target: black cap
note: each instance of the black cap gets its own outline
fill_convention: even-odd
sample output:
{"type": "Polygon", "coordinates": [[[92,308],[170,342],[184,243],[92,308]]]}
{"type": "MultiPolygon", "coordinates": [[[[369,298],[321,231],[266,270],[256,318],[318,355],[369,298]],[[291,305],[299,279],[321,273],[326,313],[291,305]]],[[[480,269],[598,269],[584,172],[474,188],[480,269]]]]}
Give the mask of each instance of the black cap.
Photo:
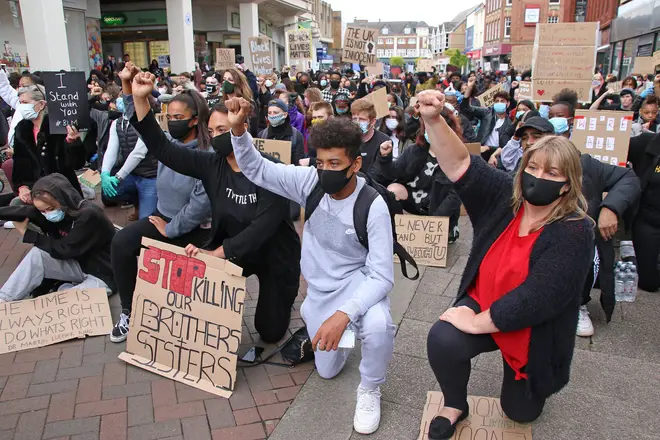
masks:
{"type": "Polygon", "coordinates": [[[554,134],[554,127],[549,121],[542,117],[538,116],[534,116],[526,120],[523,125],[516,130],[515,136],[519,138],[521,137],[525,129],[529,128],[533,128],[543,133],[554,134]]]}
{"type": "Polygon", "coordinates": [[[629,88],[624,88],[620,90],[619,94],[620,96],[631,95],[634,99],[635,97],[635,93],[633,89],[629,88]]]}

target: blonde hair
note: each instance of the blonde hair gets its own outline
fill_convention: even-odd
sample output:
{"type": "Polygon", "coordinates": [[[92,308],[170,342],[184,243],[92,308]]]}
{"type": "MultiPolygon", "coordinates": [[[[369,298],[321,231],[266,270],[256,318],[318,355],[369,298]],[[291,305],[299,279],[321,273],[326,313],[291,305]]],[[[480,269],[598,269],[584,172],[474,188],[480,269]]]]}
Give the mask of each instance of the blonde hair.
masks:
{"type": "Polygon", "coordinates": [[[376,119],[377,113],[374,104],[367,100],[363,98],[361,99],[355,100],[351,106],[351,114],[355,115],[362,112],[367,112],[371,120],[372,119],[376,119]]]}
{"type": "Polygon", "coordinates": [[[568,191],[562,195],[559,202],[550,213],[547,218],[533,226],[532,232],[538,230],[547,225],[564,219],[569,220],[581,220],[587,218],[587,202],[582,192],[582,167],[580,161],[580,152],[569,139],[561,136],[546,136],[525,150],[521,162],[520,167],[514,179],[512,202],[514,214],[517,214],[523,203],[522,186],[522,176],[531,159],[536,153],[541,152],[544,156],[544,162],[540,165],[547,170],[555,166],[561,174],[567,178],[568,191]]]}
{"type": "Polygon", "coordinates": [[[226,71],[231,74],[234,80],[235,92],[238,97],[241,97],[249,101],[253,100],[253,95],[250,87],[245,76],[242,72],[237,69],[233,68],[229,68],[224,71],[223,76],[226,71]]]}
{"type": "Polygon", "coordinates": [[[323,101],[322,95],[320,89],[318,89],[314,87],[305,90],[304,95],[309,99],[310,105],[314,103],[323,101]]]}

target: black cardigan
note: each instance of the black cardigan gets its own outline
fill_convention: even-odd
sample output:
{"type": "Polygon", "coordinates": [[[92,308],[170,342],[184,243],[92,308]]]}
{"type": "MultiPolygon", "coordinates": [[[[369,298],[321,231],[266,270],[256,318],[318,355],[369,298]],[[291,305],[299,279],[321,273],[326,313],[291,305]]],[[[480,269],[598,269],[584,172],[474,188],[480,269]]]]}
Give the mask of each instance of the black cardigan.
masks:
{"type": "MultiPolygon", "coordinates": [[[[545,226],[532,248],[527,279],[521,285],[493,303],[490,309],[491,317],[495,326],[505,332],[532,327],[528,363],[525,370],[529,378],[528,386],[539,396],[546,397],[557,392],[568,383],[575,342],[575,332],[583,287],[593,260],[594,248],[594,237],[593,226],[590,219],[566,219],[545,226]]],[[[478,156],[472,156],[470,166],[462,178],[455,183],[455,188],[462,200],[473,226],[474,234],[471,251],[463,274],[457,299],[463,298],[475,280],[482,261],[489,249],[514,218],[511,202],[513,183],[510,174],[492,168],[478,156]]]]}

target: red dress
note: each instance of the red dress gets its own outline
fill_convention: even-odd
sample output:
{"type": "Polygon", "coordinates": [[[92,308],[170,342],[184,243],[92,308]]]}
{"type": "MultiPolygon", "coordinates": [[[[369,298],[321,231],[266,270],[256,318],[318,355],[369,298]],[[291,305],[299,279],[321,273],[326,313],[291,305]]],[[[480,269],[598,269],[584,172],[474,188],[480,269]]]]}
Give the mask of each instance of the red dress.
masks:
{"type": "MultiPolygon", "coordinates": [[[[468,294],[479,303],[482,311],[488,310],[494,302],[522,284],[527,279],[532,248],[542,229],[523,237],[519,236],[519,229],[524,209],[522,206],[516,216],[491,247],[482,261],[476,279],[468,294]]],[[[498,332],[491,335],[501,351],[504,359],[507,363],[516,373],[516,380],[527,379],[527,375],[521,372],[522,367],[527,366],[531,327],[509,332],[498,332]]]]}

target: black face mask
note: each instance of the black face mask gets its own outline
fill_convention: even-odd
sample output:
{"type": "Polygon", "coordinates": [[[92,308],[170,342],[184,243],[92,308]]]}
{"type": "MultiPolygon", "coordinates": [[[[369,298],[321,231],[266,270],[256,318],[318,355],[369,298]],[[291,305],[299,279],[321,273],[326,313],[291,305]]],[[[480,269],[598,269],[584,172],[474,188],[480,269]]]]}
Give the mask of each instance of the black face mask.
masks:
{"type": "Polygon", "coordinates": [[[217,89],[217,85],[214,84],[212,85],[207,84],[205,89],[207,93],[211,94],[215,93],[217,89]]]}
{"type": "Polygon", "coordinates": [[[354,175],[348,176],[346,174],[352,164],[342,170],[324,170],[320,169],[317,171],[321,187],[324,192],[330,195],[340,192],[349,182],[354,175]]]}
{"type": "Polygon", "coordinates": [[[222,157],[226,157],[230,155],[233,151],[230,131],[221,135],[212,138],[212,144],[213,148],[218,155],[222,157]]]}
{"type": "Polygon", "coordinates": [[[175,139],[181,140],[187,137],[193,128],[188,125],[192,119],[187,119],[185,120],[172,120],[168,121],[168,130],[171,136],[175,139]]]}
{"type": "Polygon", "coordinates": [[[338,80],[331,80],[330,83],[331,88],[334,89],[338,89],[340,84],[340,81],[338,80]]]}
{"type": "Polygon", "coordinates": [[[523,172],[522,179],[522,195],[526,201],[535,206],[545,206],[549,205],[561,197],[560,191],[563,186],[567,184],[567,181],[559,182],[546,179],[538,178],[527,172],[523,172]]]}

